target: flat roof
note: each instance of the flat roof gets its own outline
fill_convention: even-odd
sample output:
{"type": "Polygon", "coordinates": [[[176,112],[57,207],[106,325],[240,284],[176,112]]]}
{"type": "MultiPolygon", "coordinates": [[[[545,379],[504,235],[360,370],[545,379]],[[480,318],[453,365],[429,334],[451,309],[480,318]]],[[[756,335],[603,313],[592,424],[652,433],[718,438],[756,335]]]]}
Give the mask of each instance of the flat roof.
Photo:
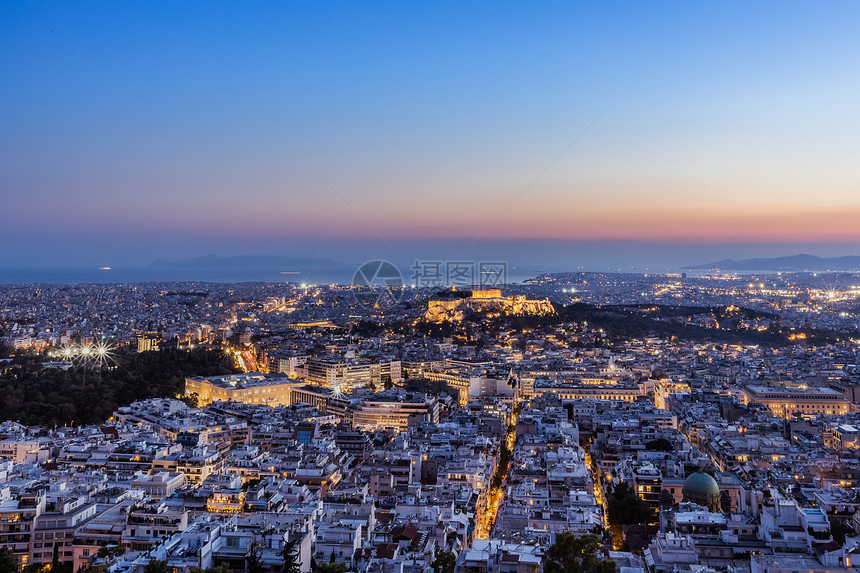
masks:
{"type": "Polygon", "coordinates": [[[307,382],[289,378],[285,375],[277,374],[251,373],[244,374],[234,374],[221,376],[207,377],[190,377],[185,379],[198,382],[207,382],[213,385],[228,389],[247,388],[259,387],[283,384],[287,383],[306,384],[307,382]]]}
{"type": "Polygon", "coordinates": [[[803,395],[832,395],[843,396],[842,393],[827,387],[809,387],[805,388],[782,386],[775,387],[760,385],[747,385],[745,388],[757,394],[770,393],[777,394],[802,396],[803,395]]]}

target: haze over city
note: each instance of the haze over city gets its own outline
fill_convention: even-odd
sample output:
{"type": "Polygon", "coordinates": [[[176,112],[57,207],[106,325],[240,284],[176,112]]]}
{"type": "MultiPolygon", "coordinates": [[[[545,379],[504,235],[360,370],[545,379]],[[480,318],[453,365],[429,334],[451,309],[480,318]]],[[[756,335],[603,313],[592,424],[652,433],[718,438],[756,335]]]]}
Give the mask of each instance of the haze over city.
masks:
{"type": "Polygon", "coordinates": [[[547,267],[672,268],[729,257],[854,254],[860,238],[858,182],[860,78],[856,73],[858,5],[847,3],[543,3],[525,8],[507,3],[290,3],[264,6],[194,3],[4,5],[0,10],[0,41],[5,81],[0,93],[1,267],[127,267],[207,255],[269,254],[331,258],[353,263],[373,257],[404,261],[420,256],[498,257],[506,252],[527,261],[530,246],[549,253],[547,267]]]}

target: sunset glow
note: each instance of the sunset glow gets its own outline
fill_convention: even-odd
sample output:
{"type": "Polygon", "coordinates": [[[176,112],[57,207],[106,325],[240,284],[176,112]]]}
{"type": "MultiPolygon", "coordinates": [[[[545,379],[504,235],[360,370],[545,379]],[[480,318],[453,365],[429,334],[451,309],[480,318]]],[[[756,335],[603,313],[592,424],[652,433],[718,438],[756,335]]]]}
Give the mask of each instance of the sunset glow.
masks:
{"type": "Polygon", "coordinates": [[[493,4],[377,5],[370,7],[285,6],[266,10],[211,8],[203,20],[191,6],[132,8],[111,5],[83,10],[59,4],[44,14],[10,8],[0,23],[0,45],[11,58],[0,102],[8,112],[0,120],[0,188],[4,189],[0,236],[6,246],[0,264],[26,266],[32,254],[112,269],[162,258],[259,251],[263,241],[275,252],[301,253],[316,240],[339,241],[345,249],[362,240],[390,250],[404,241],[463,240],[465,245],[488,240],[622,240],[698,243],[859,243],[860,82],[856,73],[858,6],[739,2],[727,4],[542,5],[519,11],[493,4]]]}

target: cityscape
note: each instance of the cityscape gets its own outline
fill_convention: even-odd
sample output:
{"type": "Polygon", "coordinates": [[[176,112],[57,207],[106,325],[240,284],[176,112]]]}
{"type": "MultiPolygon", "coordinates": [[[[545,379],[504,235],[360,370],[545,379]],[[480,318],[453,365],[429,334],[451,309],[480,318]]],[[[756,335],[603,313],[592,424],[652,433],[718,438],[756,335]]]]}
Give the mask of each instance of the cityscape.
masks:
{"type": "Polygon", "coordinates": [[[388,306],[358,296],[367,286],[281,283],[145,283],[134,285],[2,285],[3,358],[0,367],[4,400],[0,447],[3,464],[2,538],[19,568],[60,567],[140,573],[159,565],[169,571],[281,571],[286,562],[306,571],[541,572],[564,543],[580,542],[566,559],[629,571],[848,571],[860,543],[860,408],[860,273],[790,273],[704,276],[617,274],[575,272],[490,288],[402,287],[388,306]],[[174,374],[166,381],[139,380],[167,370],[174,374]]]}
{"type": "Polygon", "coordinates": [[[0,8],[0,50],[4,55],[0,123],[0,573],[860,573],[860,224],[858,6],[850,3],[499,3],[442,1],[435,3],[9,3],[0,8]]]}

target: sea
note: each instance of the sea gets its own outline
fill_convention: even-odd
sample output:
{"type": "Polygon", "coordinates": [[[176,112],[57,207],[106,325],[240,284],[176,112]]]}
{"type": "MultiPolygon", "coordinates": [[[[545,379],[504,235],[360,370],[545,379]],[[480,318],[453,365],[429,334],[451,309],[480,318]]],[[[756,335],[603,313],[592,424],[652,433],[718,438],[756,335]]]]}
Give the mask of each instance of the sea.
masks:
{"type": "MultiPolygon", "coordinates": [[[[109,269],[87,268],[42,268],[36,269],[14,268],[0,268],[0,284],[122,284],[156,282],[194,282],[233,283],[250,282],[328,284],[352,284],[356,271],[351,269],[321,270],[284,273],[276,270],[247,268],[243,269],[160,268],[147,268],[113,268],[109,269]]],[[[538,272],[524,273],[509,269],[506,282],[513,283],[522,282],[539,274],[538,272]]],[[[400,269],[406,283],[410,282],[411,271],[407,268],[400,269]]]]}

